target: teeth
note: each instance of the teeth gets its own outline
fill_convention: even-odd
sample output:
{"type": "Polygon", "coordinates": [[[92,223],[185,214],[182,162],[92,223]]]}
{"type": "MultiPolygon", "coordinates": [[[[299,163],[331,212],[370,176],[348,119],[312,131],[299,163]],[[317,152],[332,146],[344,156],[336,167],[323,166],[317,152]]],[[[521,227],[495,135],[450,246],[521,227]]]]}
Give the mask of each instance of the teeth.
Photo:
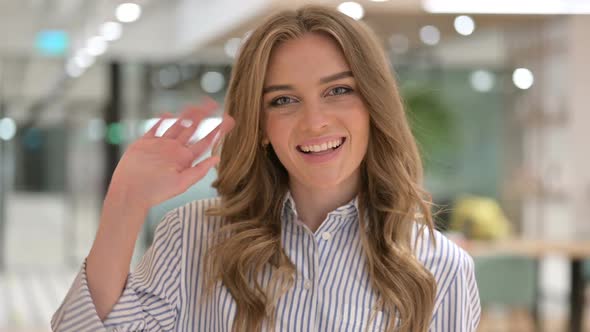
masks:
{"type": "Polygon", "coordinates": [[[340,139],[338,140],[334,140],[322,143],[321,145],[314,145],[300,146],[300,149],[304,152],[321,152],[338,147],[342,144],[343,140],[344,139],[340,139]]]}

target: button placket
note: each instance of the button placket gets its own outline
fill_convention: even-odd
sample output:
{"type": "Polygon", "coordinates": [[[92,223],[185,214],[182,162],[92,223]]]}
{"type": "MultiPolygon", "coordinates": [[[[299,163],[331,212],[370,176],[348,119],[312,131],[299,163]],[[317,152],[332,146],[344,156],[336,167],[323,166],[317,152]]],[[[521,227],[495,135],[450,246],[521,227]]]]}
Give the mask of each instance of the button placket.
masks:
{"type": "Polygon", "coordinates": [[[315,272],[317,269],[317,244],[314,235],[310,230],[301,235],[307,238],[304,242],[308,244],[303,246],[307,248],[307,256],[303,263],[306,265],[306,269],[307,273],[302,273],[302,288],[307,291],[311,290],[315,281],[315,272]]]}
{"type": "Polygon", "coordinates": [[[310,276],[310,282],[314,281],[310,290],[310,297],[312,312],[311,316],[313,331],[316,331],[317,327],[315,324],[318,318],[318,309],[316,305],[318,296],[319,280],[319,251],[318,244],[313,236],[311,238],[311,257],[310,276]]]}

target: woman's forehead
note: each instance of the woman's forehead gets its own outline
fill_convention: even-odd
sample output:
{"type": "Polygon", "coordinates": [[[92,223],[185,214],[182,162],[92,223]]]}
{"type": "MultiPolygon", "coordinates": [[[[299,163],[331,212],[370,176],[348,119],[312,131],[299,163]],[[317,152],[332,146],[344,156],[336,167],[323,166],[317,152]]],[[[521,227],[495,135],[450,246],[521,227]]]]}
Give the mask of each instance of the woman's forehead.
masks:
{"type": "Polygon", "coordinates": [[[296,80],[319,80],[319,78],[345,71],[350,71],[350,68],[339,46],[336,41],[329,37],[321,34],[313,33],[308,33],[301,37],[285,41],[276,46],[271,55],[268,66],[265,82],[269,84],[282,83],[278,81],[288,78],[296,80]]]}

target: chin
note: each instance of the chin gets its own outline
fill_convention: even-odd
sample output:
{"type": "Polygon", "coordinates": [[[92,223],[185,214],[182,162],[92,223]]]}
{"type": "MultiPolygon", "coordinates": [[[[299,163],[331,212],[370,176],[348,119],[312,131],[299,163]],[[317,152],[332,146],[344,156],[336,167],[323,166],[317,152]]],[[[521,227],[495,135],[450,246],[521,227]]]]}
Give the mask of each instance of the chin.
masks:
{"type": "Polygon", "coordinates": [[[339,186],[343,181],[342,177],[332,176],[324,176],[320,174],[317,175],[305,176],[305,182],[306,186],[312,187],[320,189],[327,189],[339,186]]]}

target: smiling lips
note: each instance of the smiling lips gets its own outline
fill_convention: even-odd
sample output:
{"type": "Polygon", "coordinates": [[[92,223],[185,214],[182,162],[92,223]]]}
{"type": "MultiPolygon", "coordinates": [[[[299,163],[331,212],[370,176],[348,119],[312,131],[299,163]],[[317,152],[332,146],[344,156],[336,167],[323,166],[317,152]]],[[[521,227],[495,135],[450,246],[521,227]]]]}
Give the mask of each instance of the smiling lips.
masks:
{"type": "Polygon", "coordinates": [[[341,138],[331,139],[320,143],[312,144],[298,145],[297,148],[299,151],[308,154],[321,153],[330,150],[335,150],[343,144],[346,138],[342,137],[341,138]]]}

